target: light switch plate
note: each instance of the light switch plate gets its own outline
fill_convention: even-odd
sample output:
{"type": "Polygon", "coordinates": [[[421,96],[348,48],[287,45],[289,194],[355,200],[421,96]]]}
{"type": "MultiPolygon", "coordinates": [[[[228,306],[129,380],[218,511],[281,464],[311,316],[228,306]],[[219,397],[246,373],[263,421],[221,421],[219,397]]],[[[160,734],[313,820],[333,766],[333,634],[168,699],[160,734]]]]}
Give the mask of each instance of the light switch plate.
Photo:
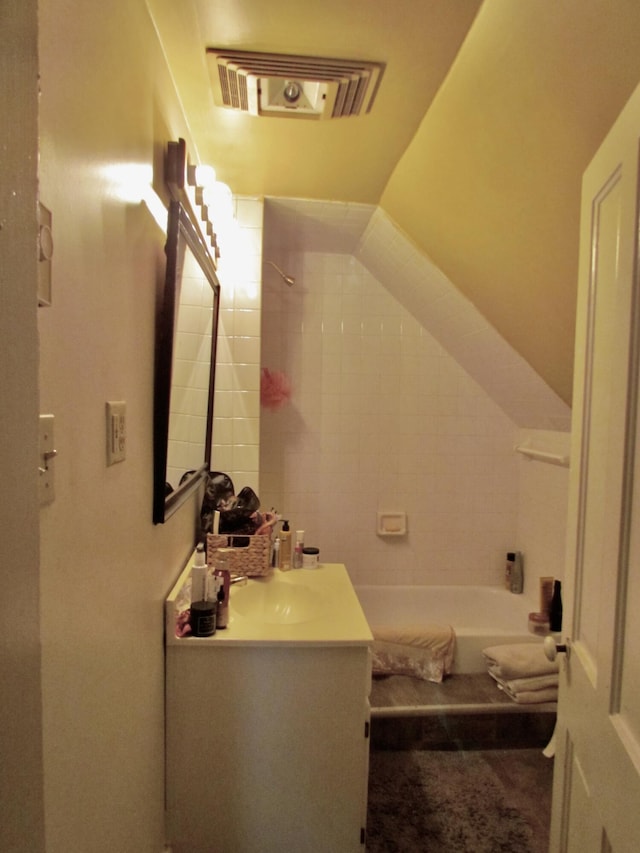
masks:
{"type": "Polygon", "coordinates": [[[107,459],[107,466],[126,460],[126,401],[111,401],[106,403],[107,459]]]}

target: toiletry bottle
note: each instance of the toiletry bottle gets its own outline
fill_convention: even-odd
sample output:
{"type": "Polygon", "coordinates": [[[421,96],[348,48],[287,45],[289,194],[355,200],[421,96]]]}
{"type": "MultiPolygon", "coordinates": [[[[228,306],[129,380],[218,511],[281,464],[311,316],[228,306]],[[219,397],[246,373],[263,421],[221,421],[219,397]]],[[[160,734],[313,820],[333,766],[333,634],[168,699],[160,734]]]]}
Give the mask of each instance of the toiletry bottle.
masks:
{"type": "Polygon", "coordinates": [[[296,540],[293,557],[293,568],[302,568],[303,562],[304,533],[303,530],[296,530],[296,540]]]}
{"type": "Polygon", "coordinates": [[[197,546],[195,561],[191,573],[191,603],[189,620],[192,636],[197,637],[208,637],[216,633],[216,617],[217,603],[207,600],[207,568],[203,544],[197,546]]]}
{"type": "Polygon", "coordinates": [[[555,580],[549,615],[550,631],[556,633],[562,631],[562,620],[563,612],[561,590],[561,581],[555,580]]]}
{"type": "Polygon", "coordinates": [[[280,568],[280,538],[277,536],[273,544],[272,563],[272,567],[276,568],[280,568]]]}
{"type": "Polygon", "coordinates": [[[217,608],[216,615],[217,629],[227,629],[229,614],[228,597],[225,592],[224,581],[222,577],[218,579],[220,584],[217,594],[217,608]]]}
{"type": "Polygon", "coordinates": [[[515,560],[515,552],[508,552],[506,556],[505,568],[504,583],[507,590],[511,591],[511,577],[515,560]]]}
{"type": "Polygon", "coordinates": [[[514,558],[511,573],[511,584],[510,591],[515,594],[521,594],[523,591],[523,585],[524,581],[522,556],[521,552],[514,552],[514,558]]]}
{"type": "Polygon", "coordinates": [[[291,534],[288,520],[284,520],[280,535],[280,568],[284,571],[291,570],[291,534]]]}
{"type": "Polygon", "coordinates": [[[204,546],[201,542],[197,546],[194,561],[191,572],[191,602],[197,602],[206,600],[206,589],[207,569],[204,546]]]}
{"type": "Polygon", "coordinates": [[[229,601],[231,581],[229,556],[232,549],[228,548],[221,548],[216,551],[214,567],[214,576],[219,583],[215,598],[217,602],[217,629],[223,629],[227,627],[229,616],[229,601]]]}
{"type": "Polygon", "coordinates": [[[549,617],[554,585],[554,578],[549,576],[545,576],[539,578],[540,588],[540,613],[542,613],[549,617]]]}

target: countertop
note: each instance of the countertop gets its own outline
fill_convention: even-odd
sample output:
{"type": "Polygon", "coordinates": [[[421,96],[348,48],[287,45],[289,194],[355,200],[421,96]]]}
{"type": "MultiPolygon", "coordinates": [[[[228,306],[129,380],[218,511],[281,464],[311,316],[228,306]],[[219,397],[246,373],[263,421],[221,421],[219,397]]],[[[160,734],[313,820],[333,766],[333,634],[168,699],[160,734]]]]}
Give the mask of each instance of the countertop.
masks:
{"type": "Polygon", "coordinates": [[[301,646],[372,645],[373,637],[346,569],[342,564],[320,564],[318,568],[283,571],[273,568],[265,578],[249,579],[246,584],[235,584],[231,586],[228,628],[218,630],[211,638],[175,637],[175,619],[182,588],[189,581],[192,564],[191,559],[165,601],[166,645],[187,648],[238,646],[301,646]]]}

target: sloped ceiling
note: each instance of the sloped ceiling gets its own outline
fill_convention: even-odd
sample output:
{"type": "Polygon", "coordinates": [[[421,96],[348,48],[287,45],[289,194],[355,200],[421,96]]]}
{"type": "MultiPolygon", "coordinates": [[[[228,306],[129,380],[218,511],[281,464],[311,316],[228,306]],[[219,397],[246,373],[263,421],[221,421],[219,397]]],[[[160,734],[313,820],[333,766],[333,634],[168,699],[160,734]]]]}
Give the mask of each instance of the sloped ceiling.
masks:
{"type": "Polygon", "coordinates": [[[571,397],[581,174],[640,78],[640,4],[635,0],[475,0],[400,2],[396,0],[213,0],[147,0],[190,123],[193,150],[238,194],[348,201],[378,205],[445,274],[564,401],[571,397]],[[382,61],[387,67],[371,114],[324,122],[239,115],[214,106],[205,58],[206,46],[382,61]]]}

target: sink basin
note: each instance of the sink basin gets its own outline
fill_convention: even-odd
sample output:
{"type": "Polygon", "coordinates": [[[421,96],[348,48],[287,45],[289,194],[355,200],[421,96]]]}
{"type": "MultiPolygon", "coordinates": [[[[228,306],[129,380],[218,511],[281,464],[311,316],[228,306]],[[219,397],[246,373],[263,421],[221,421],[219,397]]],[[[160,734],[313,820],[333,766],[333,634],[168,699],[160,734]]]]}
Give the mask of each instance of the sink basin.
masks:
{"type": "Polygon", "coordinates": [[[250,581],[246,586],[235,587],[231,589],[230,609],[243,618],[248,618],[264,624],[294,624],[308,622],[320,618],[323,610],[322,593],[305,584],[270,579],[265,581],[259,580],[250,581]]]}
{"type": "Polygon", "coordinates": [[[284,572],[274,567],[266,577],[248,579],[245,585],[235,584],[231,586],[228,627],[204,638],[182,637],[176,634],[176,619],[184,609],[184,603],[188,598],[192,562],[188,562],[166,601],[166,636],[168,645],[189,649],[205,646],[216,647],[255,645],[265,646],[338,645],[369,645],[372,641],[371,633],[344,565],[324,563],[318,568],[302,568],[284,572]]]}

